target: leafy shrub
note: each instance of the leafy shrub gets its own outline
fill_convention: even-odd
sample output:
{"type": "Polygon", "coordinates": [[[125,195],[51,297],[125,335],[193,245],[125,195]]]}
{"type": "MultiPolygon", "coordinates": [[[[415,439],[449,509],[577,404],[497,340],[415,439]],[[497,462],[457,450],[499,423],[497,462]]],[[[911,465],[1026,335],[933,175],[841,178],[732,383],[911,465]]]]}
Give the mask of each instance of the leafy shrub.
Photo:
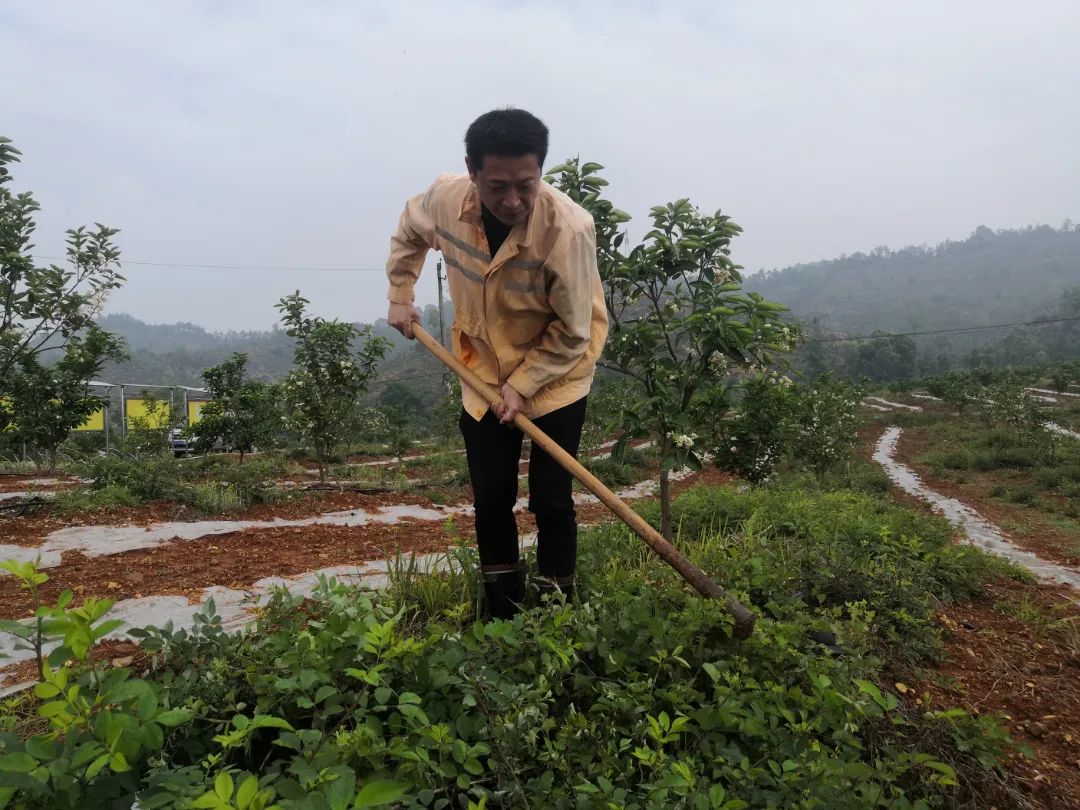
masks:
{"type": "MultiPolygon", "coordinates": [[[[92,459],[82,464],[79,470],[93,481],[85,503],[100,506],[134,505],[152,500],[169,500],[194,506],[207,513],[234,511],[249,505],[273,501],[282,497],[281,491],[274,486],[272,477],[290,471],[290,462],[281,454],[268,454],[239,463],[225,456],[209,456],[192,459],[175,459],[166,455],[139,457],[113,455],[92,459]]],[[[57,501],[58,509],[79,503],[80,496],[71,495],[67,501],[57,501]]]]}
{"type": "Polygon", "coordinates": [[[857,423],[856,410],[863,393],[862,387],[824,373],[812,386],[801,387],[797,390],[793,406],[794,414],[792,448],[794,458],[815,474],[819,484],[823,482],[825,474],[838,464],[851,458],[857,437],[857,423]]]}
{"type": "Polygon", "coordinates": [[[1007,495],[1007,500],[1013,503],[1028,505],[1034,504],[1037,500],[1038,494],[1037,490],[1031,486],[1023,486],[1011,491],[1007,495]]]}
{"type": "Polygon", "coordinates": [[[61,514],[70,514],[104,508],[129,507],[138,505],[140,500],[132,494],[126,486],[121,484],[109,484],[102,488],[95,490],[85,490],[81,489],[57,492],[52,503],[53,510],[61,514]]]}
{"type": "Polygon", "coordinates": [[[215,483],[205,483],[192,486],[188,491],[187,496],[192,506],[208,514],[222,514],[241,510],[247,505],[234,485],[215,483]]]}
{"type": "Polygon", "coordinates": [[[1061,489],[1064,494],[1072,494],[1080,483],[1080,462],[1051,467],[1042,467],[1033,473],[1032,480],[1037,486],[1043,489],[1061,489]]]}
{"type": "Polygon", "coordinates": [[[655,460],[655,456],[629,447],[622,455],[621,461],[611,456],[597,459],[583,459],[582,464],[598,478],[609,487],[619,487],[634,484],[649,476],[651,462],[655,460]]]}
{"type": "Polygon", "coordinates": [[[969,469],[972,465],[971,455],[965,450],[955,450],[943,454],[939,460],[941,465],[948,469],[956,470],[969,469]]]}
{"type": "Polygon", "coordinates": [[[741,397],[733,414],[727,419],[714,418],[717,434],[714,440],[714,456],[717,466],[756,484],[769,480],[785,453],[791,441],[793,411],[798,401],[794,388],[786,377],[775,378],[765,374],[757,374],[743,381],[741,387],[741,397]]]}
{"type": "MultiPolygon", "coordinates": [[[[953,600],[976,592],[987,558],[969,548],[951,544],[952,526],[945,520],[849,492],[814,494],[776,489],[746,492],[702,488],[690,490],[676,501],[675,517],[684,544],[728,534],[732,542],[705,570],[725,570],[725,577],[747,578],[756,604],[791,602],[791,594],[799,594],[798,608],[827,611],[853,604],[872,605],[875,619],[867,624],[885,655],[909,662],[936,656],[939,646],[932,620],[935,600],[953,600]],[[738,547],[735,538],[742,536],[744,544],[756,539],[749,547],[738,547]]],[[[651,506],[642,511],[652,520],[651,506]]]]}
{"type": "Polygon", "coordinates": [[[989,471],[1005,468],[1020,469],[1038,467],[1042,461],[1041,454],[1037,449],[1029,447],[999,447],[983,450],[977,450],[968,455],[969,463],[968,468],[984,471],[989,471]]]}
{"type": "Polygon", "coordinates": [[[98,490],[114,485],[124,487],[132,496],[140,501],[170,499],[179,500],[184,488],[184,470],[180,461],[164,454],[140,457],[109,455],[88,460],[83,467],[84,474],[92,480],[91,489],[98,490]]]}
{"type": "Polygon", "coordinates": [[[858,492],[873,495],[882,495],[891,491],[893,485],[891,480],[879,464],[855,457],[841,470],[833,473],[826,477],[825,486],[829,489],[848,489],[858,492]]]}

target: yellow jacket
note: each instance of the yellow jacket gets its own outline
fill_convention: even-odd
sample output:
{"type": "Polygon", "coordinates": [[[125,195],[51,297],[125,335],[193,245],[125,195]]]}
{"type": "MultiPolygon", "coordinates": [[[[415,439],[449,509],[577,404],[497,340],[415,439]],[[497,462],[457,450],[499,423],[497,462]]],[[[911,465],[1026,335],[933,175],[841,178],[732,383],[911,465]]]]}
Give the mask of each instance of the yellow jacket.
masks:
{"type": "MultiPolygon", "coordinates": [[[[467,174],[448,174],[438,177],[428,191],[409,200],[393,237],[387,267],[390,302],[405,304],[414,302],[414,288],[429,249],[440,250],[446,262],[450,296],[454,307],[453,352],[484,381],[497,386],[507,382],[526,399],[525,416],[537,417],[571,403],[588,394],[608,330],[606,307],[596,261],[594,222],[590,214],[562,193],[543,182],[534,207],[525,223],[514,226],[496,255],[491,257],[483,225],[479,197],[467,174]]],[[[489,408],[485,400],[463,384],[463,401],[466,411],[478,421],[489,408]]]]}

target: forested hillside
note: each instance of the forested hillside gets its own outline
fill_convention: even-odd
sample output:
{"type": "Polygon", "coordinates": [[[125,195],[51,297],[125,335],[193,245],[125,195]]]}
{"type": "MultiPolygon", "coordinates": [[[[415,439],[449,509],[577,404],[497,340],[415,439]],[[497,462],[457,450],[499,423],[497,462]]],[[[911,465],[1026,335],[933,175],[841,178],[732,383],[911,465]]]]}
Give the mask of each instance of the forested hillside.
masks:
{"type": "Polygon", "coordinates": [[[790,306],[795,317],[803,321],[817,320],[825,328],[852,334],[869,334],[876,330],[904,332],[1026,321],[1058,305],[1066,288],[1080,284],[1080,229],[1067,222],[1059,229],[1046,226],[996,231],[981,226],[964,241],[948,241],[933,247],[913,246],[894,251],[886,248],[751,275],[746,278],[746,287],[790,306]]]}

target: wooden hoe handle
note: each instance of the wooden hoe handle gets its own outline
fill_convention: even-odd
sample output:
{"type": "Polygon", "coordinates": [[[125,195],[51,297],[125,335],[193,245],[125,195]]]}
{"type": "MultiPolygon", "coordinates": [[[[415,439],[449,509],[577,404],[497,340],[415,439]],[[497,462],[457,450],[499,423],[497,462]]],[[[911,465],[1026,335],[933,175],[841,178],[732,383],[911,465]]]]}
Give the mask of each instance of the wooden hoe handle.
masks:
{"type": "MultiPolygon", "coordinates": [[[[655,552],[674,569],[702,595],[708,598],[725,601],[727,608],[735,619],[734,635],[743,640],[751,634],[757,617],[742,604],[728,594],[673,546],[647,522],[581,464],[526,417],[518,413],[513,423],[589,490],[621,520],[625,523],[655,552]]],[[[412,327],[413,335],[442,362],[491,404],[502,404],[501,395],[496,389],[482,380],[449,352],[414,320],[412,327]]]]}

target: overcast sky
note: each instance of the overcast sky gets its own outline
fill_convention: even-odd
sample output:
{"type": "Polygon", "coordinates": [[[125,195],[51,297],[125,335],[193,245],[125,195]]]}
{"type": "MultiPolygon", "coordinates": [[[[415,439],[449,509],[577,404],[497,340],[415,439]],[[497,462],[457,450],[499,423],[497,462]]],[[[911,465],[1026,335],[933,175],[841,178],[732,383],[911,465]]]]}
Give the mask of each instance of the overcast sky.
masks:
{"type": "MultiPolygon", "coordinates": [[[[868,249],[963,238],[981,223],[997,228],[1080,219],[1080,5],[1075,0],[832,2],[432,2],[67,2],[45,0],[0,5],[0,130],[24,152],[13,187],[32,190],[41,204],[36,251],[59,256],[65,228],[97,220],[122,229],[118,241],[128,261],[341,268],[337,270],[207,270],[127,264],[127,284],[108,305],[151,322],[191,321],[216,330],[270,327],[278,298],[299,287],[320,315],[366,321],[385,315],[384,261],[391,232],[407,197],[422,190],[438,173],[463,167],[462,135],[473,117],[495,106],[519,105],[543,117],[553,133],[549,165],[572,153],[606,164],[612,201],[635,216],[630,233],[642,234],[649,206],[687,195],[704,209],[722,208],[746,229],[735,245],[735,259],[752,271],[868,249]]],[[[420,304],[436,300],[431,261],[419,291],[420,304]]]]}

